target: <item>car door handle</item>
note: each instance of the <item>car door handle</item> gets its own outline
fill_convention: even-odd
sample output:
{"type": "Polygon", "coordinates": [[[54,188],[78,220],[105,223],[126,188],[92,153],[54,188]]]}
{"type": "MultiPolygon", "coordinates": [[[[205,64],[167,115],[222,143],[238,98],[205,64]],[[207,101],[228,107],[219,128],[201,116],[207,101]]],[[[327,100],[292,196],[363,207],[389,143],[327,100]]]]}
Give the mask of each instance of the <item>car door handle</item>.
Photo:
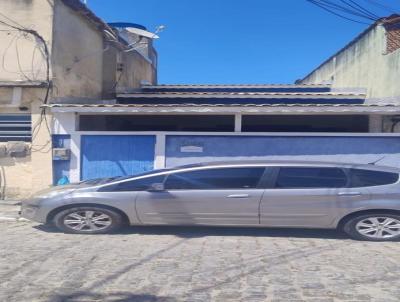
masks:
{"type": "Polygon", "coordinates": [[[251,195],[247,194],[231,194],[233,195],[228,195],[227,198],[247,198],[251,195]]]}
{"type": "Polygon", "coordinates": [[[341,192],[337,194],[339,195],[337,196],[360,196],[363,194],[359,192],[341,192]]]}

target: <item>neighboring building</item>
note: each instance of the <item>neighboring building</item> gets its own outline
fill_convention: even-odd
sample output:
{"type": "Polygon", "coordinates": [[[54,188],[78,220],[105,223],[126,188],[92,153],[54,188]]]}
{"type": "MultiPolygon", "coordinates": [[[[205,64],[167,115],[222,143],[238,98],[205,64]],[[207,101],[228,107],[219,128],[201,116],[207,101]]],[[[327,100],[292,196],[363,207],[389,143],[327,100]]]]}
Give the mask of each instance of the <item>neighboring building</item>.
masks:
{"type": "MultiPolygon", "coordinates": [[[[400,15],[394,15],[381,19],[370,26],[362,33],[338,52],[329,58],[318,67],[302,79],[297,81],[298,84],[331,84],[332,88],[338,91],[342,88],[355,87],[365,89],[367,98],[366,103],[393,106],[400,106],[400,15]]],[[[374,117],[376,124],[382,124],[381,132],[400,132],[400,127],[397,127],[400,118],[391,116],[376,114],[374,117]]]]}
{"type": "Polygon", "coordinates": [[[156,84],[157,80],[157,55],[152,44],[152,39],[157,37],[138,25],[118,23],[108,25],[95,15],[83,4],[78,0],[26,0],[22,1],[10,0],[2,0],[0,4],[0,52],[1,56],[0,73],[0,198],[9,198],[24,197],[35,191],[53,184],[61,175],[53,175],[53,158],[55,167],[65,166],[66,162],[52,157],[52,147],[66,147],[69,143],[66,137],[52,136],[53,117],[41,106],[55,102],[74,102],[99,103],[106,99],[114,99],[117,91],[123,91],[140,86],[142,82],[156,84]]]}

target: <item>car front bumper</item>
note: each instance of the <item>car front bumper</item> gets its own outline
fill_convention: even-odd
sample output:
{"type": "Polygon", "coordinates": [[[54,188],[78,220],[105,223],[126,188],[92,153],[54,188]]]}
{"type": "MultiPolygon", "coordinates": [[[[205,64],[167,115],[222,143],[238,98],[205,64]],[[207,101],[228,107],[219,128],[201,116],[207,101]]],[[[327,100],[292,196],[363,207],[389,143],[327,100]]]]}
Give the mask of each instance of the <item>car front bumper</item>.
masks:
{"type": "Polygon", "coordinates": [[[21,211],[20,213],[21,217],[29,220],[42,223],[46,223],[47,221],[47,215],[48,215],[47,211],[45,211],[40,207],[36,205],[23,202],[21,206],[21,211]]]}

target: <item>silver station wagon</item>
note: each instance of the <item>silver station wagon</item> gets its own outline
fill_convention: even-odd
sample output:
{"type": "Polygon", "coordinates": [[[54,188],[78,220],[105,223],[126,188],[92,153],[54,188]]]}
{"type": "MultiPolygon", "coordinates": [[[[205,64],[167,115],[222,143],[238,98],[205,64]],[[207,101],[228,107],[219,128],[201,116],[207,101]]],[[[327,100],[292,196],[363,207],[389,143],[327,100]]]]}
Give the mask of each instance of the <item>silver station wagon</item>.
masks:
{"type": "Polygon", "coordinates": [[[38,193],[30,199],[23,202],[22,209],[22,217],[42,223],[54,223],[56,227],[65,232],[84,234],[95,234],[111,232],[124,225],[192,225],[270,227],[311,228],[340,229],[355,239],[379,241],[395,240],[400,238],[400,198],[399,169],[378,166],[300,161],[294,162],[235,161],[200,164],[180,167],[172,169],[157,170],[133,176],[92,180],[70,185],[55,187],[38,193]]]}

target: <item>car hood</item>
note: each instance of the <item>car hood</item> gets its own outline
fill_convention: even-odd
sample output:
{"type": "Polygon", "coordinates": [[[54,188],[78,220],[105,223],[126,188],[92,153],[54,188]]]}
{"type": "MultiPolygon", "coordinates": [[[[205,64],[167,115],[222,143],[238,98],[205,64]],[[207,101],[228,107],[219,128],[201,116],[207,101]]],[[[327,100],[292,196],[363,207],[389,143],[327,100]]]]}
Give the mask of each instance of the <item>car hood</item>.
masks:
{"type": "Polygon", "coordinates": [[[36,198],[38,197],[47,195],[51,193],[51,194],[55,194],[59,193],[61,194],[64,192],[71,192],[78,189],[85,188],[92,186],[93,185],[76,183],[77,184],[72,184],[56,186],[50,187],[39,191],[33,194],[32,198],[36,198]]]}

